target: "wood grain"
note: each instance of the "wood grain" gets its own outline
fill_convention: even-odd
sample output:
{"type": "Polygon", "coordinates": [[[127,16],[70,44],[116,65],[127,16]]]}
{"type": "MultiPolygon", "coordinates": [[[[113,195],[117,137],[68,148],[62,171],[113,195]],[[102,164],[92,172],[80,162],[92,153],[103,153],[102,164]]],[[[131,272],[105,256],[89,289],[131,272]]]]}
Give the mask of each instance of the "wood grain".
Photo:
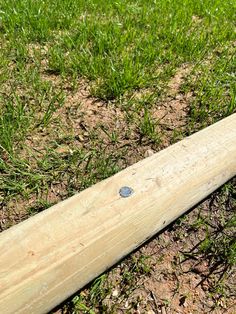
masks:
{"type": "Polygon", "coordinates": [[[208,195],[236,174],[236,113],[219,122],[138,163],[66,200],[5,231],[0,234],[0,313],[46,313],[122,258],[208,195]],[[118,194],[121,186],[129,186],[135,191],[129,198],[123,198],[118,194]]]}

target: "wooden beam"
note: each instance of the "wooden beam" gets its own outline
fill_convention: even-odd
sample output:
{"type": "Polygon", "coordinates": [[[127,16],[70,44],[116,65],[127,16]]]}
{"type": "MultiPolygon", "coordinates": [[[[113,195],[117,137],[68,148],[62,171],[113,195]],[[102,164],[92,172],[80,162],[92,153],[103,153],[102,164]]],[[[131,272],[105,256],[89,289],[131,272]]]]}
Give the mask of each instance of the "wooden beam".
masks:
{"type": "Polygon", "coordinates": [[[136,164],[66,200],[3,232],[0,237],[0,313],[45,313],[57,305],[122,258],[192,207],[236,174],[236,113],[219,122],[136,164]],[[119,191],[123,185],[132,188],[133,192],[131,196],[125,198],[120,196],[119,191]]]}

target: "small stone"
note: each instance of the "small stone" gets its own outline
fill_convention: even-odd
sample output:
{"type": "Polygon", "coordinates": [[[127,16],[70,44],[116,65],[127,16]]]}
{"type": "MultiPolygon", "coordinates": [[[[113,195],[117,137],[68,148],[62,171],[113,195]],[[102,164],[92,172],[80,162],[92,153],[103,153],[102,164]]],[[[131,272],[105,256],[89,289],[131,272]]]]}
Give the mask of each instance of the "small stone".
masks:
{"type": "Polygon", "coordinates": [[[165,307],[163,305],[161,308],[161,314],[166,314],[167,313],[165,307]]]}
{"type": "Polygon", "coordinates": [[[207,306],[211,308],[212,307],[216,304],[212,301],[214,300],[210,300],[207,302],[207,306]]]}
{"type": "Polygon", "coordinates": [[[78,135],[78,139],[82,142],[84,141],[84,137],[82,135],[78,135]]]}
{"type": "Polygon", "coordinates": [[[179,94],[178,95],[177,94],[175,98],[176,100],[180,100],[184,97],[183,96],[179,94]]]}
{"type": "Polygon", "coordinates": [[[145,157],[149,157],[153,155],[154,155],[155,152],[151,149],[149,149],[145,151],[144,156],[145,157]]]}
{"type": "Polygon", "coordinates": [[[60,154],[62,154],[69,153],[70,152],[70,148],[67,146],[60,146],[56,148],[55,151],[60,154]]]}
{"type": "Polygon", "coordinates": [[[128,301],[126,301],[124,307],[127,308],[128,308],[129,304],[128,301]]]}
{"type": "Polygon", "coordinates": [[[113,298],[114,297],[117,297],[119,294],[118,290],[116,288],[112,293],[113,298]]]}

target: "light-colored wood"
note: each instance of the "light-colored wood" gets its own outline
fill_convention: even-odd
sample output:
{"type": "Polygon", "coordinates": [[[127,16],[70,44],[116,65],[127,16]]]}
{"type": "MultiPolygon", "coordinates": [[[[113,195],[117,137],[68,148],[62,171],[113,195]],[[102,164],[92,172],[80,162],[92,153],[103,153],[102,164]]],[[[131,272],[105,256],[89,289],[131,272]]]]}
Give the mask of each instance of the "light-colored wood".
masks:
{"type": "Polygon", "coordinates": [[[227,118],[132,166],[84,191],[5,231],[0,236],[0,314],[11,313],[45,313],[57,305],[104,271],[208,195],[236,174],[236,113],[227,118]],[[134,191],[133,195],[127,198],[120,198],[119,189],[123,186],[130,186],[134,191]]]}

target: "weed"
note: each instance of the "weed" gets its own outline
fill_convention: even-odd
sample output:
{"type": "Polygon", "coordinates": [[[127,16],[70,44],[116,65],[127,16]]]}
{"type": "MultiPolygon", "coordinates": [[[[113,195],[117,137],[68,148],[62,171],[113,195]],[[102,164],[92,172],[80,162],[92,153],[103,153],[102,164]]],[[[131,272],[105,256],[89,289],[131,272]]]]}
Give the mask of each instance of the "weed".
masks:
{"type": "Polygon", "coordinates": [[[145,136],[149,138],[149,139],[154,141],[155,143],[158,139],[158,135],[156,129],[156,123],[152,118],[150,115],[150,114],[146,108],[144,110],[144,114],[143,118],[140,123],[140,131],[141,141],[144,136],[145,136]]]}

